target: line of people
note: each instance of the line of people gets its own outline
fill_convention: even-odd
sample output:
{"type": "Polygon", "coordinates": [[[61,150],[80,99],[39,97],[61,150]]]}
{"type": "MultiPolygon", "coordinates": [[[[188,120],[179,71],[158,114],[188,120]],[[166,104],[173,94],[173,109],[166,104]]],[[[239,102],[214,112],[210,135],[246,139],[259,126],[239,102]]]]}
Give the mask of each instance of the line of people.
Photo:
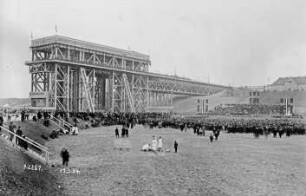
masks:
{"type": "MultiPolygon", "coordinates": [[[[28,148],[28,144],[26,141],[22,140],[27,138],[26,137],[23,133],[20,126],[17,127],[17,130],[14,129],[16,129],[16,125],[12,122],[11,121],[8,127],[8,131],[9,131],[7,139],[12,142],[19,146],[24,148],[26,151],[28,148]],[[22,137],[23,139],[21,139],[22,137]],[[17,137],[18,136],[20,137],[17,137]]],[[[3,131],[1,131],[0,134],[2,134],[1,132],[3,131]]]]}
{"type": "MultiPolygon", "coordinates": [[[[129,135],[129,131],[128,126],[124,125],[123,124],[121,131],[121,136],[122,138],[127,137],[128,139],[129,135]]],[[[116,126],[115,130],[115,134],[116,138],[119,138],[120,137],[119,132],[119,130],[116,126]]]]}

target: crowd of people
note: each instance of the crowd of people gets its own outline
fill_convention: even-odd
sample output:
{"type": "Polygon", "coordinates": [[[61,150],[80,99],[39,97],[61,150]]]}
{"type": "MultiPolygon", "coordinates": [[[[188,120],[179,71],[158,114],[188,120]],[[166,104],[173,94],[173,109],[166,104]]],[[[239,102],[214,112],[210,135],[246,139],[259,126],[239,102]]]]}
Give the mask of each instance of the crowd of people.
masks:
{"type": "MultiPolygon", "coordinates": [[[[271,134],[276,138],[277,134],[280,138],[284,135],[288,136],[293,135],[300,135],[305,134],[305,125],[298,120],[300,119],[288,118],[256,118],[246,116],[240,117],[218,116],[208,116],[199,118],[193,117],[174,117],[167,113],[121,113],[99,112],[92,113],[86,112],[72,112],[70,113],[58,111],[53,112],[43,111],[39,111],[33,115],[33,121],[43,121],[46,126],[50,124],[49,120],[51,116],[61,119],[74,125],[69,129],[61,129],[52,131],[50,135],[51,138],[56,138],[60,134],[69,134],[77,135],[80,127],[79,121],[83,121],[86,126],[84,128],[101,126],[122,125],[121,136],[124,137],[128,137],[129,133],[129,128],[133,128],[137,124],[152,128],[156,127],[161,128],[169,128],[178,129],[182,131],[187,131],[187,129],[192,129],[195,134],[205,136],[205,131],[212,131],[215,139],[217,139],[216,135],[222,131],[226,131],[229,133],[252,133],[257,137],[261,135],[267,136],[271,134]]],[[[23,120],[27,120],[26,112],[21,111],[21,117],[23,120]]],[[[0,125],[3,124],[3,117],[0,115],[0,125]]],[[[115,133],[117,138],[119,136],[119,130],[115,133]]]]}
{"type": "MultiPolygon", "coordinates": [[[[132,128],[137,124],[152,128],[156,127],[161,128],[169,128],[178,129],[182,131],[187,131],[187,129],[192,129],[195,134],[205,136],[205,131],[211,131],[215,140],[217,140],[221,130],[230,133],[253,133],[257,138],[261,135],[267,136],[271,134],[276,138],[277,134],[281,138],[284,134],[288,137],[292,135],[301,135],[305,134],[305,125],[297,119],[291,118],[259,118],[247,116],[238,117],[218,116],[208,116],[199,118],[193,117],[173,117],[168,113],[104,113],[100,112],[92,113],[87,113],[83,112],[77,113],[73,113],[55,112],[55,116],[65,119],[69,122],[73,122],[77,128],[79,120],[83,120],[87,124],[88,121],[92,128],[98,126],[122,125],[121,137],[128,137],[128,128],[132,128]]],[[[115,131],[116,137],[119,137],[119,130],[115,131]]]]}
{"type": "MultiPolygon", "coordinates": [[[[131,129],[137,124],[142,125],[151,129],[156,128],[168,128],[177,129],[181,131],[193,130],[193,134],[206,137],[208,131],[208,137],[211,142],[218,140],[221,130],[230,133],[252,133],[256,139],[261,135],[267,137],[271,135],[274,137],[289,137],[292,135],[305,135],[305,126],[299,119],[291,118],[257,118],[248,116],[240,117],[218,116],[190,117],[174,117],[167,113],[102,113],[104,112],[88,113],[83,112],[77,113],[69,113],[56,111],[51,113],[47,111],[38,111],[32,118],[33,121],[43,121],[46,126],[48,126],[48,122],[51,116],[62,119],[74,124],[71,129],[53,129],[49,137],[54,139],[55,138],[62,134],[67,134],[78,135],[79,129],[79,122],[82,121],[89,127],[103,126],[116,125],[122,125],[121,133],[121,137],[129,137],[129,129],[131,129]]],[[[21,137],[25,137],[19,126],[16,131],[16,126],[11,122],[9,125],[9,131],[16,134],[21,137]]],[[[155,151],[161,148],[152,141],[152,144],[148,145],[148,149],[155,151]]],[[[25,142],[17,138],[16,140],[16,144],[25,148],[27,148],[25,142]]],[[[21,120],[27,120],[28,118],[25,112],[21,112],[21,120]]],[[[120,137],[118,127],[115,130],[115,135],[118,139],[120,137]]],[[[2,116],[0,114],[0,125],[3,125],[4,121],[2,116]]],[[[12,141],[14,137],[12,133],[9,138],[12,141]]],[[[174,146],[178,146],[177,141],[174,146]]],[[[163,142],[157,142],[158,145],[163,142]]],[[[162,141],[159,137],[158,141],[162,141]]]]}
{"type": "Polygon", "coordinates": [[[215,108],[215,110],[211,112],[212,114],[225,115],[254,115],[258,114],[265,115],[284,115],[286,110],[285,107],[285,105],[274,105],[254,104],[230,104],[232,105],[222,106],[220,105],[215,108]]]}
{"type": "MultiPolygon", "coordinates": [[[[66,122],[74,125],[69,129],[53,129],[49,137],[53,139],[57,138],[62,134],[67,134],[78,135],[80,124],[81,122],[85,124],[85,129],[91,127],[117,125],[121,125],[121,138],[129,138],[129,129],[133,129],[134,125],[141,125],[150,129],[157,128],[161,129],[166,128],[176,129],[182,132],[193,132],[195,135],[208,138],[211,143],[218,140],[221,132],[233,133],[252,133],[256,139],[262,136],[268,138],[270,134],[274,137],[289,137],[292,135],[305,135],[305,124],[298,119],[285,117],[279,118],[268,117],[234,116],[214,116],[216,115],[199,117],[193,116],[184,117],[178,116],[172,116],[168,113],[108,113],[104,112],[88,113],[84,112],[74,113],[70,113],[57,111],[53,112],[43,111],[39,111],[35,114],[32,114],[32,120],[38,122],[43,122],[44,126],[49,126],[51,118],[61,119],[66,122]]],[[[13,122],[10,122],[8,127],[9,133],[9,140],[21,147],[27,150],[29,144],[23,140],[15,136],[14,133],[22,138],[26,138],[23,133],[19,125],[17,129],[13,122]]],[[[164,148],[162,137],[153,136],[152,143],[143,145],[141,151],[162,152],[169,152],[170,150],[164,148]]],[[[60,154],[62,158],[62,164],[67,167],[70,155],[67,149],[63,149],[60,154]]],[[[27,121],[29,117],[26,112],[21,111],[21,121],[27,121]]],[[[178,153],[178,141],[174,139],[174,152],[178,153]]],[[[1,134],[1,127],[5,121],[0,114],[0,136],[1,134]]],[[[118,127],[115,128],[115,137],[119,138],[120,136],[118,127]]]]}
{"type": "Polygon", "coordinates": [[[271,134],[275,137],[277,135],[281,136],[285,134],[286,136],[295,135],[305,135],[305,125],[299,119],[289,118],[263,118],[241,117],[237,118],[225,117],[216,116],[218,117],[207,117],[197,118],[193,117],[177,118],[149,118],[145,120],[143,119],[139,122],[141,124],[149,126],[150,128],[157,127],[180,129],[182,131],[187,131],[187,129],[193,129],[194,133],[198,135],[205,135],[205,130],[212,131],[215,138],[217,139],[220,131],[225,131],[229,133],[253,133],[257,138],[259,135],[263,135],[267,136],[271,134]]]}

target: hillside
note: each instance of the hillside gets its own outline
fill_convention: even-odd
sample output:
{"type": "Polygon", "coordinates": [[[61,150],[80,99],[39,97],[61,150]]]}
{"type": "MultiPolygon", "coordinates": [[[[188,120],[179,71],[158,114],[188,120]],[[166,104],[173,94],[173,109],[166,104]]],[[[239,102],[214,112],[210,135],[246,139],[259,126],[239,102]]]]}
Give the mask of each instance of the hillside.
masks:
{"type": "Polygon", "coordinates": [[[2,140],[4,138],[0,138],[0,143],[0,195],[22,195],[26,196],[43,195],[63,195],[62,190],[58,188],[57,180],[54,175],[54,169],[50,168],[33,159],[27,155],[18,150],[6,145],[2,140]],[[24,168],[24,164],[28,165],[41,165],[41,171],[29,170],[24,168]]]}
{"type": "Polygon", "coordinates": [[[13,107],[19,106],[30,105],[30,99],[28,98],[0,98],[0,107],[5,105],[8,104],[10,106],[15,106],[13,107]]]}

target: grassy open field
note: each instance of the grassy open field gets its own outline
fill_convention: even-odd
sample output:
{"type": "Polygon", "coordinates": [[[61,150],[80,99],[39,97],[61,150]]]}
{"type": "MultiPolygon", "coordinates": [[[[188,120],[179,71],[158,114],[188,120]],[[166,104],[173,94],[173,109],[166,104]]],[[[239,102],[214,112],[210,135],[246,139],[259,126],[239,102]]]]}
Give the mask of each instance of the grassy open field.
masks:
{"type": "Polygon", "coordinates": [[[60,167],[56,168],[53,175],[57,177],[60,184],[64,184],[63,192],[69,195],[171,195],[207,195],[211,196],[228,195],[306,195],[306,136],[292,136],[288,138],[264,138],[254,139],[253,135],[247,134],[233,134],[221,133],[220,140],[213,143],[208,142],[208,138],[194,135],[191,130],[186,132],[170,129],[150,129],[138,126],[130,132],[129,140],[131,144],[131,149],[122,151],[114,149],[114,142],[115,138],[114,127],[102,127],[81,131],[80,136],[66,136],[48,142],[48,146],[55,152],[53,160],[56,165],[61,165],[61,160],[59,154],[62,147],[66,147],[71,154],[70,167],[78,169],[80,174],[59,173],[60,167]],[[142,145],[151,141],[153,135],[162,136],[165,147],[172,150],[164,153],[140,152],[142,145]],[[173,143],[175,139],[179,142],[178,153],[173,153],[173,143]]]}

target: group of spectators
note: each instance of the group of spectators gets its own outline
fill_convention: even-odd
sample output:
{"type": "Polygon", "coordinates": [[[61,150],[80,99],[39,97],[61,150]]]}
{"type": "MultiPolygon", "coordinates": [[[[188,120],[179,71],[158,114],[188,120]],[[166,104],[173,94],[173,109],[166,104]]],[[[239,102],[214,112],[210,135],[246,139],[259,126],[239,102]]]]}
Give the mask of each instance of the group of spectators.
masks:
{"type": "Polygon", "coordinates": [[[10,122],[8,128],[9,134],[8,132],[8,137],[7,139],[12,142],[19,146],[24,148],[26,151],[28,148],[28,143],[25,141],[23,141],[27,138],[26,137],[23,133],[20,126],[19,125],[17,129],[16,130],[16,125],[12,122],[10,122]],[[22,138],[24,139],[21,139],[22,138]]]}
{"type": "MultiPolygon", "coordinates": [[[[121,136],[122,138],[127,137],[128,139],[129,135],[129,129],[130,127],[126,125],[123,125],[121,131],[121,136]]],[[[116,126],[115,133],[116,138],[119,138],[120,137],[118,128],[116,126]]],[[[131,128],[133,128],[132,126],[131,128]]]]}
{"type": "MultiPolygon", "coordinates": [[[[79,120],[84,121],[87,127],[91,127],[115,125],[122,125],[121,136],[124,137],[128,137],[128,129],[133,127],[137,124],[152,128],[156,127],[161,128],[169,128],[178,129],[182,131],[187,131],[187,129],[191,129],[196,134],[205,136],[205,130],[213,132],[214,139],[217,139],[221,131],[226,131],[229,133],[253,133],[255,137],[259,137],[261,134],[267,136],[271,134],[275,137],[281,137],[285,135],[288,137],[292,135],[301,135],[305,134],[305,125],[298,120],[300,119],[288,118],[255,118],[244,116],[236,118],[237,117],[221,116],[211,116],[198,118],[196,117],[173,117],[168,113],[117,113],[97,112],[93,113],[83,112],[71,112],[71,113],[56,111],[52,113],[45,111],[44,112],[38,111],[33,117],[34,122],[43,118],[47,122],[51,115],[52,115],[59,119],[62,119],[74,125],[73,129],[69,130],[69,133],[74,134],[78,134],[79,120]]],[[[65,134],[68,133],[64,130],[57,130],[50,134],[50,138],[56,138],[61,131],[65,134]]],[[[119,130],[115,131],[116,137],[119,137],[119,130]]],[[[0,116],[0,126],[3,121],[0,116]]]]}
{"type": "MultiPolygon", "coordinates": [[[[267,136],[271,134],[275,137],[277,136],[281,137],[284,135],[288,136],[293,135],[301,135],[305,134],[305,125],[297,119],[291,118],[259,118],[244,116],[236,118],[225,116],[211,116],[198,118],[196,117],[171,117],[169,113],[104,113],[100,112],[92,113],[63,113],[57,112],[63,118],[71,119],[76,125],[78,121],[77,119],[81,119],[86,122],[90,122],[92,127],[98,126],[119,125],[123,125],[123,128],[131,127],[132,128],[137,124],[152,128],[156,127],[161,128],[171,128],[178,129],[182,131],[187,131],[187,129],[192,129],[195,134],[205,136],[205,130],[213,132],[214,139],[218,140],[219,131],[226,131],[229,133],[253,133],[257,137],[261,135],[267,136]]],[[[124,136],[126,131],[122,131],[122,136],[124,136]]],[[[119,130],[118,135],[119,137],[119,130]]]]}
{"type": "Polygon", "coordinates": [[[24,122],[25,120],[29,120],[29,111],[25,110],[22,110],[20,114],[21,114],[21,122],[24,122]]]}
{"type": "Polygon", "coordinates": [[[224,115],[254,115],[258,114],[267,115],[284,115],[286,110],[285,107],[285,105],[273,105],[255,104],[233,104],[226,106],[222,106],[220,105],[216,107],[214,111],[210,112],[213,114],[224,115]]]}
{"type": "Polygon", "coordinates": [[[79,129],[77,125],[75,125],[73,126],[69,128],[68,128],[65,126],[62,127],[64,128],[60,128],[57,130],[53,129],[49,136],[49,137],[53,139],[57,138],[61,135],[69,135],[67,134],[74,135],[78,135],[79,131],[79,129]]]}
{"type": "Polygon", "coordinates": [[[46,111],[43,112],[39,111],[38,110],[37,115],[33,115],[32,120],[35,121],[39,121],[43,120],[43,124],[48,127],[50,124],[49,117],[50,119],[50,112],[46,111]]]}
{"type": "MultiPolygon", "coordinates": [[[[109,113],[103,112],[89,113],[83,112],[75,113],[71,113],[56,111],[52,113],[47,111],[39,111],[32,117],[33,121],[39,121],[43,120],[44,124],[48,127],[50,117],[53,116],[58,119],[62,119],[74,125],[69,131],[65,129],[53,130],[49,136],[51,138],[56,138],[62,134],[68,134],[77,135],[79,130],[79,122],[84,120],[86,129],[90,125],[91,127],[115,125],[122,125],[121,133],[121,137],[129,137],[129,129],[132,129],[136,124],[151,128],[170,128],[179,130],[182,132],[190,130],[197,136],[206,136],[206,131],[210,132],[208,137],[211,143],[219,138],[221,131],[225,131],[229,133],[249,133],[254,134],[254,137],[257,138],[262,135],[266,137],[270,135],[281,138],[284,136],[289,137],[292,135],[305,135],[305,124],[298,119],[292,118],[273,118],[242,116],[243,117],[215,116],[198,117],[192,116],[186,117],[172,116],[168,113],[109,113]]],[[[14,133],[22,138],[26,138],[18,125],[17,131],[13,122],[10,122],[8,129],[10,133],[8,139],[27,150],[28,148],[28,143],[21,139],[14,136],[14,133]]],[[[162,137],[157,138],[154,136],[151,144],[147,144],[142,147],[142,151],[163,151],[162,137]]],[[[63,161],[63,165],[68,167],[69,158],[70,156],[66,148],[62,150],[61,155],[63,161]]],[[[21,121],[27,120],[28,118],[26,111],[21,111],[21,121]]],[[[178,143],[175,139],[174,144],[174,151],[177,152],[178,148],[178,143]]],[[[118,128],[116,128],[115,132],[116,138],[120,137],[118,128]]],[[[4,122],[3,118],[0,114],[0,127],[4,122]]],[[[251,106],[249,109],[253,110],[251,106]]],[[[1,127],[0,128],[0,135],[1,133],[1,127]]],[[[243,111],[243,109],[238,110],[243,111]]]]}

